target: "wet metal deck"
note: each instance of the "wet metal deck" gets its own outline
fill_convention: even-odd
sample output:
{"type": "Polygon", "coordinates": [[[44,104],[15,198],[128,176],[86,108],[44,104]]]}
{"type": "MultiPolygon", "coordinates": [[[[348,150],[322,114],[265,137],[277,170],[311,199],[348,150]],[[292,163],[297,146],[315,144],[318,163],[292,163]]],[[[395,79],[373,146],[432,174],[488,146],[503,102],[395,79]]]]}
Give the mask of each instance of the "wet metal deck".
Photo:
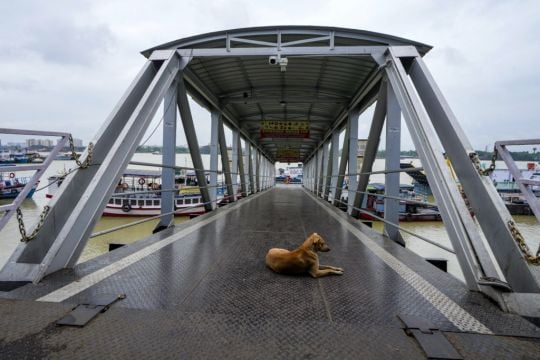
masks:
{"type": "Polygon", "coordinates": [[[540,358],[540,328],[518,316],[502,313],[482,295],[470,292],[458,281],[407,250],[387,240],[296,186],[282,186],[259,194],[161,233],[46,278],[39,285],[28,285],[9,292],[0,292],[0,352],[3,358],[37,357],[43,358],[120,358],[424,358],[424,354],[414,339],[405,335],[397,314],[409,314],[425,317],[438,326],[464,358],[540,358]],[[345,275],[320,278],[280,276],[265,268],[264,257],[270,247],[295,248],[310,232],[320,232],[333,251],[320,255],[321,263],[343,267],[345,275]],[[93,295],[102,293],[127,295],[83,328],[58,327],[53,324],[76,304],[93,295]]]}

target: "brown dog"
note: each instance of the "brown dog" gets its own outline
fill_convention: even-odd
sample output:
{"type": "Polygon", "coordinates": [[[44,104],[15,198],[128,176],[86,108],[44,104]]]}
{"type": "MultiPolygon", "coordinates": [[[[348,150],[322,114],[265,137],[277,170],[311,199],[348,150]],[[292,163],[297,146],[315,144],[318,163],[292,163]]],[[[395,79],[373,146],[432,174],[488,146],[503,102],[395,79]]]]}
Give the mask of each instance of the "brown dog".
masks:
{"type": "Polygon", "coordinates": [[[293,251],[277,248],[273,248],[269,250],[266,256],[266,263],[269,268],[278,273],[295,275],[308,273],[315,278],[332,274],[343,275],[343,269],[336,267],[319,265],[319,260],[317,254],[318,251],[325,252],[330,251],[323,238],[315,232],[308,237],[300,247],[293,251]]]}

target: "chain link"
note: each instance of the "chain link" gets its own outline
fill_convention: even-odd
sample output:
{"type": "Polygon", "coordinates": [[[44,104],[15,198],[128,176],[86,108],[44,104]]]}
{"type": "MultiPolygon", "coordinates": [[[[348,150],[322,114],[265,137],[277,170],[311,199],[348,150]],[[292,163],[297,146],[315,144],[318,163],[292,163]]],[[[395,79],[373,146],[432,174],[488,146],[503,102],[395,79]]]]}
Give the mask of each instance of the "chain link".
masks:
{"type": "Polygon", "coordinates": [[[79,168],[83,169],[87,168],[91,165],[93,154],[94,145],[91,141],[88,145],[88,154],[86,159],[83,163],[78,159],[79,157],[80,156],[76,153],[73,138],[71,134],[70,134],[68,139],[72,157],[75,161],[79,168]]]}
{"type": "Polygon", "coordinates": [[[521,251],[525,257],[528,262],[535,265],[540,265],[540,244],[535,256],[531,254],[530,250],[524,239],[523,235],[521,233],[513,220],[509,220],[507,224],[510,231],[514,239],[517,243],[521,251]]]}
{"type": "Polygon", "coordinates": [[[23,216],[22,211],[18,207],[16,211],[17,213],[17,219],[21,236],[21,242],[27,242],[35,238],[39,231],[43,225],[45,219],[50,209],[50,206],[45,206],[40,216],[40,219],[38,223],[32,233],[28,237],[27,235],[25,227],[23,220],[23,216]]]}
{"type": "Polygon", "coordinates": [[[496,163],[498,156],[498,152],[496,148],[494,148],[491,159],[491,163],[487,169],[482,169],[481,165],[480,160],[477,153],[473,152],[469,153],[469,156],[474,166],[480,175],[484,176],[488,176],[494,171],[496,167],[496,163]]]}

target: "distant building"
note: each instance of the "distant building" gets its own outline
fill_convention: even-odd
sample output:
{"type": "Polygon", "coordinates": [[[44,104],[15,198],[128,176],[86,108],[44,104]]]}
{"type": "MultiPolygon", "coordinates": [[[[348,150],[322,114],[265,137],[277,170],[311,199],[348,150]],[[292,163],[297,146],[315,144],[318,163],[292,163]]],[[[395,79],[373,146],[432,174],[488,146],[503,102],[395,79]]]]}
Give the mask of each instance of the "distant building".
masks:
{"type": "Polygon", "coordinates": [[[51,147],[55,145],[54,144],[53,140],[49,139],[26,139],[26,147],[39,146],[47,147],[51,147]]]}
{"type": "MultiPolygon", "coordinates": [[[[77,138],[73,138],[73,143],[74,147],[79,148],[79,147],[83,147],[84,146],[83,144],[83,140],[77,138]]],[[[58,143],[60,140],[60,139],[56,142],[58,143]]],[[[69,146],[69,144],[66,145],[69,146]]]]}

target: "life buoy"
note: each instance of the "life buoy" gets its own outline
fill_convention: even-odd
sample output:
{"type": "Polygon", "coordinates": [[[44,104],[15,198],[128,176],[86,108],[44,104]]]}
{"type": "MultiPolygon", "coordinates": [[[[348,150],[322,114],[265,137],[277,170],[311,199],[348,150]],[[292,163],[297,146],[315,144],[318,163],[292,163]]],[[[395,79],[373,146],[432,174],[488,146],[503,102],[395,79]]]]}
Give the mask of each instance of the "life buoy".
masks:
{"type": "Polygon", "coordinates": [[[138,182],[140,185],[144,185],[145,183],[145,179],[144,178],[140,178],[139,177],[138,182]]]}
{"type": "Polygon", "coordinates": [[[15,173],[11,172],[9,175],[10,178],[15,178],[15,173]]]}
{"type": "Polygon", "coordinates": [[[127,212],[131,211],[131,207],[130,204],[126,203],[122,205],[122,211],[127,212]]]}

